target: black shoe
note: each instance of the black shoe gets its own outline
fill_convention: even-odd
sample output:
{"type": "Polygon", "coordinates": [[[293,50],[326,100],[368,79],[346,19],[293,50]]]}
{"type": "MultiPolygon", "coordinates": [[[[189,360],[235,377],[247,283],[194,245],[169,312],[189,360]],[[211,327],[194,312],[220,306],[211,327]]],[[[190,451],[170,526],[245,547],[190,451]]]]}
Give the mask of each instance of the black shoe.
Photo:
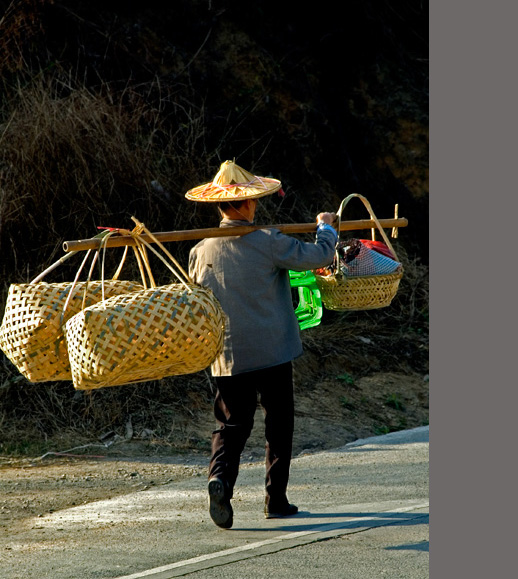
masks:
{"type": "Polygon", "coordinates": [[[224,483],[218,478],[211,478],[208,483],[209,503],[209,510],[211,518],[216,525],[222,528],[228,529],[232,527],[233,521],[233,511],[229,500],[226,496],[224,483]]]}
{"type": "Polygon", "coordinates": [[[281,518],[290,516],[294,515],[298,513],[298,507],[293,504],[287,503],[279,508],[275,508],[275,505],[272,506],[268,505],[265,506],[265,519],[281,518]]]}

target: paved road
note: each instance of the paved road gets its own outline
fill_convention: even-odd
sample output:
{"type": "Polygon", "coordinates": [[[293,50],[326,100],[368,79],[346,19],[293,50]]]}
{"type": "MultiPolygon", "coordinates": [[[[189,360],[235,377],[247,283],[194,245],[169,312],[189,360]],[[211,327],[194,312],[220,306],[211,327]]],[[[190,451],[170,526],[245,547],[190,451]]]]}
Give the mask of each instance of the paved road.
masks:
{"type": "Polygon", "coordinates": [[[234,526],[230,531],[215,527],[207,513],[206,481],[204,476],[108,500],[72,508],[30,521],[25,532],[16,536],[0,557],[0,578],[5,579],[27,579],[46,577],[57,579],[166,579],[183,576],[199,579],[277,578],[424,579],[429,576],[428,477],[429,428],[424,427],[357,441],[332,451],[303,455],[293,459],[288,498],[299,506],[299,515],[287,519],[265,520],[262,513],[264,468],[260,463],[244,464],[241,469],[234,498],[234,526]]]}

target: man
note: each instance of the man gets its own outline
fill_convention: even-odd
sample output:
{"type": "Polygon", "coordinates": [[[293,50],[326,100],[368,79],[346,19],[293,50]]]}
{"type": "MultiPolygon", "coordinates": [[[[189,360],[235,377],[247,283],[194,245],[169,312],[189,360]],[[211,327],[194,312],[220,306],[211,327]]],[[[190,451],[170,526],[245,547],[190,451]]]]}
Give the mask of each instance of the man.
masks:
{"type": "MultiPolygon", "coordinates": [[[[302,354],[302,344],[293,305],[288,270],[307,271],[332,263],[337,234],[332,225],[336,217],[334,213],[320,213],[317,217],[317,234],[315,243],[302,242],[275,229],[263,229],[241,236],[229,236],[205,239],[192,248],[189,259],[189,275],[195,283],[210,287],[220,302],[226,316],[223,351],[214,361],[211,368],[217,388],[214,405],[214,414],[218,427],[213,433],[208,489],[210,515],[216,525],[229,529],[233,523],[232,495],[238,474],[240,457],[253,426],[258,394],[264,414],[266,443],[265,512],[266,519],[295,515],[299,509],[288,501],[287,494],[294,424],[292,360],[302,354]]],[[[253,224],[258,198],[278,191],[282,184],[276,179],[255,176],[230,161],[225,161],[213,181],[190,190],[186,195],[189,200],[217,203],[222,219],[220,227],[228,228],[253,224]]]]}

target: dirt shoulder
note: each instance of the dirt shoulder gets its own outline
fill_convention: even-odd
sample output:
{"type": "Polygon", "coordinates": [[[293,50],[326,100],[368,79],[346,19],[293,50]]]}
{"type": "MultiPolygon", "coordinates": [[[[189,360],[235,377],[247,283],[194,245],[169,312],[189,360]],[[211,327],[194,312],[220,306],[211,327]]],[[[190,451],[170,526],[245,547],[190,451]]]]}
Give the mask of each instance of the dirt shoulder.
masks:
{"type": "MultiPolygon", "coordinates": [[[[18,459],[0,457],[0,536],[5,538],[28,519],[89,502],[147,489],[195,476],[205,477],[209,456],[209,441],[214,422],[209,404],[189,418],[191,446],[184,452],[171,454],[171,449],[154,439],[152,433],[141,433],[128,440],[116,437],[103,443],[99,441],[73,449],[58,449],[41,457],[18,459]]],[[[354,384],[345,374],[310,385],[303,383],[296,387],[296,418],[293,456],[342,446],[357,439],[428,424],[428,382],[426,376],[392,373],[382,373],[362,378],[354,384]]],[[[253,432],[242,455],[242,462],[262,462],[264,455],[263,422],[261,411],[257,410],[253,432]]]]}

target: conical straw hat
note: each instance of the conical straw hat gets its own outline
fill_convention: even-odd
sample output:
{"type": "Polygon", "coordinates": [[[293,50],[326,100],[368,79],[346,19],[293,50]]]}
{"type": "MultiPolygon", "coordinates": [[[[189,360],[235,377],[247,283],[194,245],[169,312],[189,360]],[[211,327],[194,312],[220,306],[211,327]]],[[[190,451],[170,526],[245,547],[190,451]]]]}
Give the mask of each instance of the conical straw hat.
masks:
{"type": "Polygon", "coordinates": [[[204,202],[217,202],[258,198],[275,193],[281,188],[281,182],[277,179],[255,176],[237,165],[232,161],[225,161],[221,166],[213,181],[196,187],[188,191],[185,196],[189,200],[204,202]]]}

